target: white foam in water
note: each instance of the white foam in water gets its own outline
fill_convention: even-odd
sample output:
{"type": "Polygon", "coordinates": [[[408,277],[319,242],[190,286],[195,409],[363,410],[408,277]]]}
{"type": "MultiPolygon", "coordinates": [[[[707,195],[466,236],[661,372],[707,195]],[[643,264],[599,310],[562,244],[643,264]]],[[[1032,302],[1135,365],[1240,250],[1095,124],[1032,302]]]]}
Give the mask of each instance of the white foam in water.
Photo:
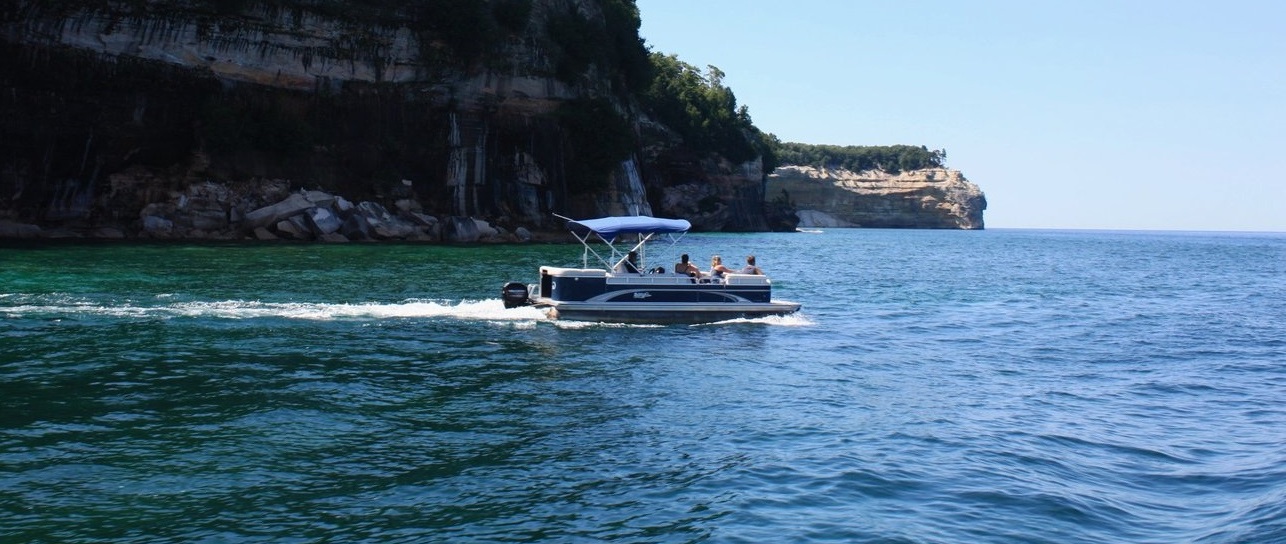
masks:
{"type": "Polygon", "coordinates": [[[564,329],[606,328],[656,328],[665,326],[666,325],[654,324],[624,323],[598,322],[590,321],[557,320],[551,320],[552,323],[559,328],[564,329]]]}
{"type": "Polygon", "coordinates": [[[744,323],[751,323],[775,326],[794,327],[814,326],[816,324],[804,316],[797,313],[793,314],[776,316],[768,316],[753,318],[740,318],[715,322],[706,325],[718,325],[744,323]]]}
{"type": "MultiPolygon", "coordinates": [[[[491,321],[531,321],[547,319],[540,310],[530,307],[506,309],[500,299],[476,301],[467,300],[456,303],[419,300],[409,300],[398,303],[368,303],[346,304],[311,303],[277,303],[238,300],[220,301],[178,302],[153,306],[143,306],[128,302],[116,305],[105,305],[65,296],[37,297],[30,303],[0,308],[0,314],[23,316],[43,314],[52,317],[73,317],[77,315],[88,315],[129,318],[154,318],[199,317],[229,319],[280,318],[308,320],[415,318],[449,318],[491,321]]],[[[174,298],[170,293],[156,296],[160,301],[174,298]]]]}
{"type": "Polygon", "coordinates": [[[506,309],[499,299],[478,301],[462,301],[457,303],[411,300],[398,303],[368,303],[346,304],[302,303],[269,303],[236,301],[216,303],[189,303],[176,306],[183,309],[181,315],[232,318],[246,318],[279,317],[308,320],[419,318],[449,318],[492,321],[519,321],[544,319],[544,314],[533,308],[506,309]]]}

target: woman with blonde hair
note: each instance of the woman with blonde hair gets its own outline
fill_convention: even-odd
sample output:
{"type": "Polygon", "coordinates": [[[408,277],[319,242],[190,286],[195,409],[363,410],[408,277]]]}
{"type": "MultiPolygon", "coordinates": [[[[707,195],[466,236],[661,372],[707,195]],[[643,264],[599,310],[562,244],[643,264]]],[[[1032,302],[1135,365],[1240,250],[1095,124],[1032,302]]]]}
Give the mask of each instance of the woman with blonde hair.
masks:
{"type": "Polygon", "coordinates": [[[723,277],[724,274],[728,273],[732,273],[732,271],[723,265],[720,255],[713,255],[710,273],[711,277],[723,277]]]}

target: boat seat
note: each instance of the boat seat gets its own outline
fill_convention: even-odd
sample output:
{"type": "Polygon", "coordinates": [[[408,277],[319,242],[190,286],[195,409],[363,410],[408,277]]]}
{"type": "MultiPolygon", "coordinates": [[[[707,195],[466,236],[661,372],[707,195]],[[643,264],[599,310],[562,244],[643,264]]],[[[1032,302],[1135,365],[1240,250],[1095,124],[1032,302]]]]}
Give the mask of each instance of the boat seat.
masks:
{"type": "Polygon", "coordinates": [[[766,275],[746,274],[734,273],[730,273],[725,275],[724,283],[731,285],[766,285],[771,283],[766,275]]]}

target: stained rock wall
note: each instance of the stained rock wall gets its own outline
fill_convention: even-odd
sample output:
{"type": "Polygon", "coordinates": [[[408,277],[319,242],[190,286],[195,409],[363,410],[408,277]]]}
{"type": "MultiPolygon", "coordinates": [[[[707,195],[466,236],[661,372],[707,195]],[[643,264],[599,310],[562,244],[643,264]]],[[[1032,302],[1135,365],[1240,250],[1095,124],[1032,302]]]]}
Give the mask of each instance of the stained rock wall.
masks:
{"type": "Polygon", "coordinates": [[[725,171],[718,157],[703,157],[694,170],[676,178],[666,160],[685,155],[682,141],[649,142],[641,135],[638,150],[599,177],[593,191],[569,189],[568,166],[577,160],[576,139],[563,120],[563,107],[582,99],[603,100],[634,126],[651,122],[618,88],[618,75],[592,67],[572,80],[557,76],[555,50],[543,28],[550,15],[577,12],[588,21],[602,21],[601,3],[588,0],[534,0],[526,29],[505,37],[500,53],[466,66],[444,59],[442,48],[405,27],[423,20],[386,20],[377,24],[342,13],[319,13],[303,1],[294,9],[272,9],[272,3],[247,2],[226,13],[210,13],[213,3],[186,0],[164,3],[17,0],[0,9],[0,56],[10,59],[0,70],[0,219],[8,225],[0,236],[176,237],[321,237],[317,232],[276,223],[241,229],[237,215],[281,201],[280,185],[295,193],[322,192],[353,202],[371,202],[393,211],[396,202],[413,202],[418,214],[439,220],[438,238],[471,237],[474,230],[454,218],[475,218],[501,230],[562,231],[556,214],[578,217],[636,213],[675,216],[696,208],[691,202],[659,207],[668,187],[718,183],[700,194],[733,211],[708,210],[700,229],[762,230],[762,177],[755,168],[725,171]]]}

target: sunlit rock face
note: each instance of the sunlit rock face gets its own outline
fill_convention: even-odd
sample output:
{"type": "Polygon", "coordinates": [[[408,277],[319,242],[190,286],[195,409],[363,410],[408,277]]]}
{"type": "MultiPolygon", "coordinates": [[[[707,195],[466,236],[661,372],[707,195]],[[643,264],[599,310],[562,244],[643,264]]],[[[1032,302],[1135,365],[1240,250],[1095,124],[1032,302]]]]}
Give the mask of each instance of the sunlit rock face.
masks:
{"type": "MultiPolygon", "coordinates": [[[[591,0],[503,0],[478,6],[525,6],[523,19],[499,11],[487,16],[507,20],[485,36],[455,35],[464,46],[439,39],[462,14],[435,11],[475,5],[467,2],[412,2],[403,7],[371,7],[381,3],[319,0],[125,2],[16,0],[0,8],[0,54],[11,61],[0,64],[0,143],[0,217],[26,236],[36,227],[65,234],[189,238],[332,236],[333,221],[348,222],[353,211],[319,206],[335,216],[251,224],[245,215],[302,191],[322,191],[350,202],[375,202],[391,210],[398,201],[414,202],[415,214],[453,225],[449,218],[476,218],[506,232],[561,230],[560,214],[580,218],[615,214],[692,215],[699,230],[766,230],[760,161],[734,166],[716,155],[698,156],[640,109],[616,69],[591,63],[568,75],[563,67],[567,54],[550,35],[550,20],[570,14],[590,25],[607,25],[602,2],[591,0]],[[636,150],[603,170],[589,186],[569,183],[569,172],[593,144],[567,125],[567,108],[588,100],[600,101],[635,128],[636,150]],[[487,49],[468,50],[474,39],[486,39],[487,49]]],[[[451,232],[473,233],[465,229],[420,229],[420,235],[449,238],[451,232]]]]}
{"type": "Polygon", "coordinates": [[[786,191],[798,210],[801,227],[837,227],[955,229],[984,229],[983,213],[986,207],[985,195],[977,185],[969,181],[957,170],[937,168],[891,173],[876,170],[859,172],[843,170],[827,170],[802,166],[784,166],[768,176],[767,187],[768,195],[786,191]]]}

